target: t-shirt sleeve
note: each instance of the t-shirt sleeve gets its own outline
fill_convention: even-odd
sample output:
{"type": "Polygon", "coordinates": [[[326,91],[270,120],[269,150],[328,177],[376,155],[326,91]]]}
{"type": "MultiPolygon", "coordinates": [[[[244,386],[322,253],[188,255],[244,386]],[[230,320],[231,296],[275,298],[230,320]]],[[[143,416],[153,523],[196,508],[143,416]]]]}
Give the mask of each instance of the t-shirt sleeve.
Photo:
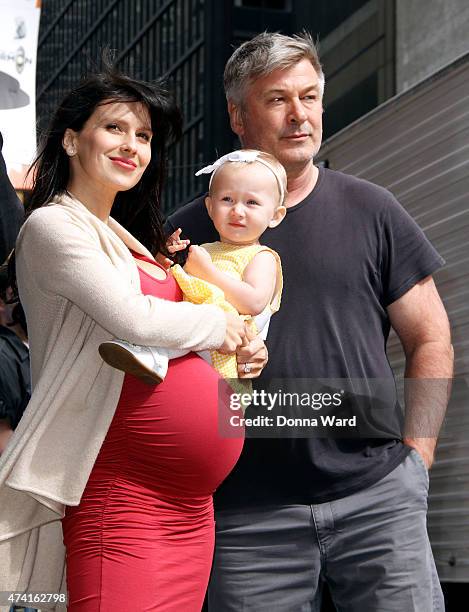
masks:
{"type": "Polygon", "coordinates": [[[165,223],[164,229],[167,236],[174,232],[180,226],[182,230],[181,239],[190,239],[192,244],[199,244],[218,241],[219,237],[207,212],[204,200],[204,196],[201,196],[177,210],[168,217],[165,223]]]}
{"type": "Polygon", "coordinates": [[[432,274],[442,266],[445,262],[430,242],[414,220],[392,195],[388,193],[384,216],[381,268],[382,276],[384,305],[387,306],[397,300],[422,279],[432,274]]]}

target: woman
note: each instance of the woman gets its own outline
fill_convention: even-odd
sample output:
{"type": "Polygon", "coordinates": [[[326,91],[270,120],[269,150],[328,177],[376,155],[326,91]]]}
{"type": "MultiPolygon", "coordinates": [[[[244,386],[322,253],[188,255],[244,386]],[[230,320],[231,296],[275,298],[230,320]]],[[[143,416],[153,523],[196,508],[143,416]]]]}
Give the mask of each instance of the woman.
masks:
{"type": "Polygon", "coordinates": [[[196,306],[180,302],[182,296],[173,278],[155,262],[149,250],[110,216],[111,211],[154,252],[165,247],[157,205],[163,180],[166,145],[180,132],[180,115],[163,88],[108,71],[87,79],[67,96],[56,113],[36,164],[31,213],[21,230],[16,249],[18,289],[27,316],[31,349],[33,398],[6,454],[0,472],[0,504],[2,510],[0,558],[11,581],[0,588],[58,592],[62,575],[59,521],[62,516],[70,610],[91,612],[101,610],[200,610],[208,578],[213,546],[212,492],[235,465],[243,443],[238,439],[221,439],[217,432],[217,374],[193,352],[172,362],[165,382],[151,387],[104,364],[97,354],[99,343],[116,335],[132,343],[196,350],[218,348],[231,354],[245,340],[244,327],[237,316],[228,316],[214,306],[196,306]]]}

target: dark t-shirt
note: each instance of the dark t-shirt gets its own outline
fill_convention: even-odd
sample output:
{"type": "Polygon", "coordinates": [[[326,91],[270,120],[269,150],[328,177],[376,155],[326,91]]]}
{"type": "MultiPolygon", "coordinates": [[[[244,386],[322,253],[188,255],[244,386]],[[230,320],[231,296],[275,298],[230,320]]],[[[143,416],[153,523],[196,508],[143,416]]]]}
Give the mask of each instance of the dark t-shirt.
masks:
{"type": "MultiPolygon", "coordinates": [[[[276,250],[281,257],[284,276],[284,289],[280,311],[272,317],[266,343],[269,351],[269,361],[260,379],[289,378],[393,379],[385,348],[390,328],[386,307],[407,292],[413,285],[439,268],[444,262],[412,219],[388,191],[364,180],[320,167],[317,185],[303,201],[287,209],[287,216],[279,226],[264,233],[261,242],[276,250]]],[[[410,451],[399,439],[369,439],[291,438],[287,439],[247,439],[238,464],[216,493],[217,508],[272,503],[321,503],[349,495],[374,483],[394,469],[410,451]]],[[[167,231],[182,227],[183,235],[196,244],[218,239],[201,197],[170,215],[167,224],[167,231]]]]}

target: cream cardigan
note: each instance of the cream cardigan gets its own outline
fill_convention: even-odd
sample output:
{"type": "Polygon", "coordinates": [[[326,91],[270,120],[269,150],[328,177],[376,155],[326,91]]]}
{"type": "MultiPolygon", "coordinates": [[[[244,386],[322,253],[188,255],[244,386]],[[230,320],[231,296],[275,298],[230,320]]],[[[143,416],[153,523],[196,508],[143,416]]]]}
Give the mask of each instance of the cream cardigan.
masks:
{"type": "MultiPolygon", "coordinates": [[[[187,302],[174,303],[141,294],[138,269],[128,247],[151,258],[151,254],[111,217],[107,226],[77,200],[65,194],[47,206],[33,212],[22,228],[17,243],[17,273],[20,296],[27,315],[31,353],[33,395],[24,415],[0,462],[0,591],[21,590],[47,592],[65,592],[64,555],[60,519],[64,516],[64,505],[78,505],[91,470],[113,416],[121,391],[124,374],[102,362],[97,351],[101,341],[116,337],[138,344],[195,350],[214,349],[222,345],[226,326],[224,313],[215,306],[195,306],[187,302]]],[[[63,609],[43,606],[40,609],[63,609]]]]}

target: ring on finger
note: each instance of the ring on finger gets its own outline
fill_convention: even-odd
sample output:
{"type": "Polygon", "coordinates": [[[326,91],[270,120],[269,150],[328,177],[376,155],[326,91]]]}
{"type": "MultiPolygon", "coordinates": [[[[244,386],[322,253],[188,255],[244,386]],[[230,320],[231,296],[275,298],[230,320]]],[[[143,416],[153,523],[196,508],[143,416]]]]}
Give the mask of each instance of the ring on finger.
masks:
{"type": "Polygon", "coordinates": [[[244,366],[244,373],[248,374],[249,373],[251,372],[251,365],[249,363],[245,363],[244,366]]]}

